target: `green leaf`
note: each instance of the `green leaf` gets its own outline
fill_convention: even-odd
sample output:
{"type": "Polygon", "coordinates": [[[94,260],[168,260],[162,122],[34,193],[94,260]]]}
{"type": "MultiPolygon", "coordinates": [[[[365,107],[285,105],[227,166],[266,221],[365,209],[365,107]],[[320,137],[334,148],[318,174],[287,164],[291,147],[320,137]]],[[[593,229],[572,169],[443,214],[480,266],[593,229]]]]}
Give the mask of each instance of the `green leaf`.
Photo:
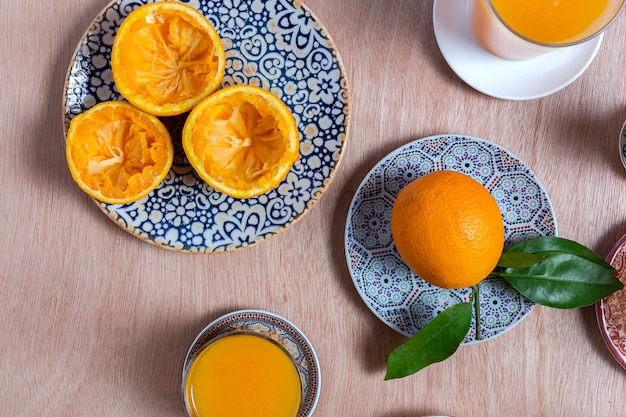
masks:
{"type": "Polygon", "coordinates": [[[538,254],[521,252],[503,252],[497,264],[498,267],[507,268],[525,268],[537,263],[541,262],[544,258],[538,254]]]}
{"type": "Polygon", "coordinates": [[[415,373],[431,364],[445,360],[457,350],[470,328],[472,316],[472,304],[468,302],[453,305],[442,312],[407,341],[389,354],[385,380],[404,377],[415,373]]]}
{"type": "Polygon", "coordinates": [[[565,252],[582,258],[602,266],[613,271],[616,271],[609,263],[586,247],[576,242],[563,238],[546,236],[523,241],[506,249],[504,252],[509,253],[516,252],[520,252],[537,254],[541,252],[552,251],[565,252]]]}
{"type": "Polygon", "coordinates": [[[570,253],[555,251],[545,251],[540,253],[545,259],[541,262],[526,268],[509,268],[496,275],[501,276],[522,294],[533,301],[543,305],[559,308],[575,308],[592,304],[623,288],[623,284],[613,275],[613,268],[609,269],[597,263],[570,253]]]}

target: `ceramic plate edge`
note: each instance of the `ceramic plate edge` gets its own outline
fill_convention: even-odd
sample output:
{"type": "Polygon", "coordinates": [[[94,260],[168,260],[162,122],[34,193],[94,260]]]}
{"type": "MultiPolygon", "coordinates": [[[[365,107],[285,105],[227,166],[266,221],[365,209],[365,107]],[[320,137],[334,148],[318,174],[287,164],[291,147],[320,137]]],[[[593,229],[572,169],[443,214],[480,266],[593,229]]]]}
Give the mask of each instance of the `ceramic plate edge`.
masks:
{"type": "MultiPolygon", "coordinates": [[[[604,299],[595,303],[596,320],[600,331],[601,336],[605,345],[615,360],[626,370],[626,359],[615,347],[608,334],[606,324],[606,318],[604,312],[604,299]]],[[[614,258],[617,253],[626,243],[626,233],[615,243],[605,260],[611,264],[614,260],[614,258]]]]}

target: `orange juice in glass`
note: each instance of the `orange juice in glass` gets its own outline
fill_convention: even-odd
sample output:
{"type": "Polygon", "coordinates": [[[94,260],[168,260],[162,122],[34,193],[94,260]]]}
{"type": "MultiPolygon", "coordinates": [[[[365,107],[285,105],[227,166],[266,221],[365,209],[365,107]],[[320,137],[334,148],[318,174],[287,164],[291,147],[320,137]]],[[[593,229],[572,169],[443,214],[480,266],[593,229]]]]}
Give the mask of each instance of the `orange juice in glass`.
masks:
{"type": "Polygon", "coordinates": [[[282,346],[270,339],[255,333],[238,333],[218,338],[204,346],[192,359],[184,377],[183,394],[186,411],[190,417],[294,417],[298,414],[302,397],[302,390],[299,373],[290,355],[282,346]]]}
{"type": "Polygon", "coordinates": [[[529,59],[561,48],[575,45],[591,39],[603,32],[617,17],[622,9],[626,0],[472,0],[471,9],[471,17],[473,29],[477,37],[486,49],[496,55],[506,59],[517,60],[529,59]]]}

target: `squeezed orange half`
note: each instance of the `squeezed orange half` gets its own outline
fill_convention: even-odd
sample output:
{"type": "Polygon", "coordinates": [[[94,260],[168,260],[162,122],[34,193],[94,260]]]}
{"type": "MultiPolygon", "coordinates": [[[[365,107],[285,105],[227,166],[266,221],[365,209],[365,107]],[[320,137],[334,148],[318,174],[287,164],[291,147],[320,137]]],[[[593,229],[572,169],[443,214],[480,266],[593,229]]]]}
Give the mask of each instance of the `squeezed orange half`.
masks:
{"type": "Polygon", "coordinates": [[[267,192],[278,186],[288,173],[299,156],[299,133],[297,124],[289,108],[277,96],[259,87],[248,85],[234,85],[217,91],[200,102],[191,112],[184,125],[182,142],[187,158],[200,178],[219,191],[236,198],[250,198],[267,192]]]}
{"type": "Polygon", "coordinates": [[[66,159],[73,178],[82,190],[91,196],[101,201],[114,204],[124,204],[138,200],[154,190],[165,178],[173,162],[174,149],[169,132],[158,118],[141,110],[126,102],[111,101],[100,103],[77,116],[71,121],[66,140],[66,159]]]}
{"type": "Polygon", "coordinates": [[[225,64],[225,52],[218,33],[205,16],[191,6],[175,1],[161,1],[140,6],[128,15],[120,26],[115,37],[112,50],[111,67],[116,86],[121,94],[131,103],[149,113],[160,116],[171,116],[187,112],[200,101],[218,88],[224,74],[225,64]]]}

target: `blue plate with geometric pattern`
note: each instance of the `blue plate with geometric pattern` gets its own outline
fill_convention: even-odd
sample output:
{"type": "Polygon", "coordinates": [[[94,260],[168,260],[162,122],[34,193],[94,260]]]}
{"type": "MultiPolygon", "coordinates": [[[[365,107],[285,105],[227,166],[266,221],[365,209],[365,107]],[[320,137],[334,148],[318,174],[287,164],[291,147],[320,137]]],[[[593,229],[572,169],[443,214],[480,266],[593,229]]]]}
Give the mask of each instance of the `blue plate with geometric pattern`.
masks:
{"type": "MultiPolygon", "coordinates": [[[[345,231],[345,251],[349,270],[356,288],[365,303],[379,319],[408,338],[415,334],[442,311],[453,304],[470,301],[471,289],[444,289],[431,285],[412,272],[399,256],[391,235],[391,209],[400,190],[417,178],[435,170],[454,170],[469,175],[486,187],[495,199],[502,213],[505,231],[505,247],[523,240],[543,236],[556,236],[557,230],[555,215],[548,197],[543,187],[529,168],[515,156],[497,145],[479,138],[455,135],[442,135],[423,138],[407,144],[389,154],[370,171],[358,188],[349,209],[345,231]]],[[[535,304],[520,294],[503,279],[496,277],[488,277],[480,283],[481,341],[488,340],[510,329],[532,311],[535,304]]],[[[474,315],[472,326],[462,343],[467,344],[476,342],[474,315]]]]}
{"type": "MultiPolygon", "coordinates": [[[[270,91],[282,99],[294,115],[300,131],[300,158],[277,188],[252,199],[236,199],[218,192],[199,179],[189,164],[180,144],[180,136],[186,115],[162,119],[171,134],[175,148],[174,164],[162,184],[145,198],[131,204],[119,205],[96,202],[101,209],[121,227],[140,239],[164,248],[185,252],[204,253],[231,251],[254,245],[281,232],[309,211],[321,197],[331,182],[338,167],[346,145],[349,117],[349,93],[346,73],[335,45],[323,25],[302,2],[293,0],[265,1],[252,0],[232,1],[184,0],[207,17],[219,33],[226,52],[226,68],[221,87],[237,84],[253,84],[270,91]]],[[[128,14],[141,5],[153,2],[148,0],[115,0],[105,7],[92,23],[79,43],[71,62],[66,79],[63,100],[63,126],[66,134],[72,118],[102,101],[123,100],[114,83],[109,62],[112,44],[118,27],[128,14]]]]}

